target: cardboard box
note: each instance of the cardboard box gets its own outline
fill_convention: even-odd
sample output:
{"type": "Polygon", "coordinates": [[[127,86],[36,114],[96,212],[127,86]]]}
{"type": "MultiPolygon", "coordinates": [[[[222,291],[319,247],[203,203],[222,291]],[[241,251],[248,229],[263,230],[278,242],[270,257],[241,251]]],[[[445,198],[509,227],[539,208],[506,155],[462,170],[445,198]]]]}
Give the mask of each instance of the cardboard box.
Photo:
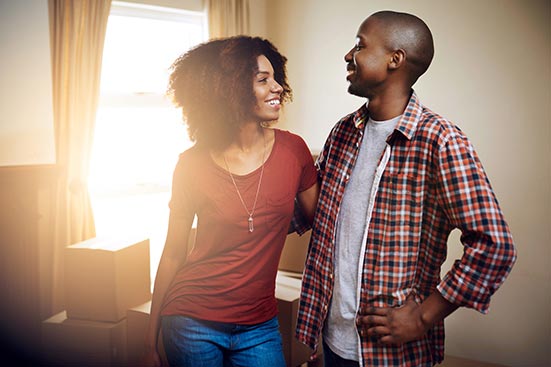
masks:
{"type": "Polygon", "coordinates": [[[66,310],[68,318],[83,319],[97,321],[116,322],[126,317],[126,309],[142,304],[151,299],[150,276],[149,239],[119,238],[94,238],[65,248],[65,294],[66,310]]]}
{"type": "MultiPolygon", "coordinates": [[[[139,306],[127,310],[127,354],[128,366],[139,366],[144,354],[144,344],[150,316],[151,300],[139,306]]],[[[163,366],[168,366],[162,340],[162,334],[160,334],[157,348],[161,358],[163,366]]]]}
{"type": "Polygon", "coordinates": [[[304,266],[311,234],[311,230],[301,236],[295,233],[292,233],[288,235],[282,252],[279,264],[278,269],[303,274],[304,266]]]}
{"type": "Polygon", "coordinates": [[[83,320],[68,319],[65,310],[42,322],[43,359],[46,365],[59,366],[95,366],[99,367],[122,366],[126,365],[126,320],[113,323],[83,320]]]}
{"type": "MultiPolygon", "coordinates": [[[[299,299],[300,295],[301,280],[296,278],[291,277],[278,273],[276,280],[276,290],[275,292],[278,304],[278,317],[283,344],[283,349],[287,367],[296,367],[308,362],[314,353],[310,348],[298,341],[295,337],[295,332],[299,299]]],[[[321,347],[316,351],[316,355],[321,356],[322,352],[321,347]]]]}
{"type": "Polygon", "coordinates": [[[296,287],[300,287],[303,274],[301,273],[289,271],[282,270],[278,270],[276,280],[279,279],[283,282],[292,282],[291,284],[296,287]],[[298,280],[298,282],[292,280],[293,279],[298,280]],[[291,278],[291,280],[290,280],[287,278],[291,278]],[[284,276],[283,278],[281,277],[284,276]]]}

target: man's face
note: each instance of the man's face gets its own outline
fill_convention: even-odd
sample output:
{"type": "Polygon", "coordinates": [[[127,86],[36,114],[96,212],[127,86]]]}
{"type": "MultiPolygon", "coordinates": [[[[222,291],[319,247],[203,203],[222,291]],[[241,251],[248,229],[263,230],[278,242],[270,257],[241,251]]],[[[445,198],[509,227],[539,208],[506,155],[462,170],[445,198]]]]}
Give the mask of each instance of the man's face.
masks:
{"type": "Polygon", "coordinates": [[[384,40],[381,34],[383,29],[381,22],[371,17],[362,23],[358,31],[355,45],[345,56],[345,61],[347,64],[347,79],[349,82],[348,92],[357,96],[369,98],[378,92],[386,79],[388,72],[388,65],[391,59],[391,54],[384,45],[384,40]]]}

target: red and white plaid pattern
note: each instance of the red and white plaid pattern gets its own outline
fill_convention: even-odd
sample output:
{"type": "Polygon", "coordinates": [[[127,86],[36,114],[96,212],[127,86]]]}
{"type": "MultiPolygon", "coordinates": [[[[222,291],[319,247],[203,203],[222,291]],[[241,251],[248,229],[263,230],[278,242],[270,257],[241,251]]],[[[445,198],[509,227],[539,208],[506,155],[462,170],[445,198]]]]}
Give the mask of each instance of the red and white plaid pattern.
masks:
{"type": "MultiPolygon", "coordinates": [[[[491,296],[504,281],[516,259],[516,254],[511,235],[482,166],[470,142],[458,127],[422,106],[413,91],[408,105],[394,132],[387,141],[391,147],[391,155],[379,184],[368,232],[361,285],[360,309],[371,306],[380,307],[400,306],[411,293],[419,303],[436,289],[450,302],[486,313],[491,296]],[[441,281],[440,268],[446,258],[447,238],[454,228],[461,230],[464,254],[441,281]]],[[[317,346],[333,291],[333,256],[335,245],[336,223],[344,191],[357,157],[368,111],[365,105],[357,111],[345,117],[335,125],[317,162],[321,184],[321,192],[304,273],[297,326],[297,338],[312,348],[317,346]]],[[[361,337],[362,366],[431,366],[442,361],[444,349],[444,329],[441,321],[431,329],[423,339],[397,346],[385,346],[370,337],[361,337]]]]}

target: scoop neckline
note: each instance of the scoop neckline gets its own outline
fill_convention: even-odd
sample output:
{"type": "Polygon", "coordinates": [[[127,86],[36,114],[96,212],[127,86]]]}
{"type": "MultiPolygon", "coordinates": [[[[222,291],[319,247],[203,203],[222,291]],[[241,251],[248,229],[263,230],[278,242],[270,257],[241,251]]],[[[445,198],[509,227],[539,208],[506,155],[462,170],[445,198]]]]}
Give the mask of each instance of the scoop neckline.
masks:
{"type": "MultiPolygon", "coordinates": [[[[248,173],[242,175],[231,172],[231,174],[234,178],[241,179],[245,179],[249,177],[253,176],[261,171],[262,167],[267,165],[271,161],[275,151],[277,149],[279,137],[279,129],[270,129],[274,131],[274,142],[271,150],[267,158],[264,163],[252,171],[248,173]]],[[[230,171],[216,163],[209,152],[207,152],[208,158],[211,164],[218,170],[223,172],[227,175],[230,171]]]]}

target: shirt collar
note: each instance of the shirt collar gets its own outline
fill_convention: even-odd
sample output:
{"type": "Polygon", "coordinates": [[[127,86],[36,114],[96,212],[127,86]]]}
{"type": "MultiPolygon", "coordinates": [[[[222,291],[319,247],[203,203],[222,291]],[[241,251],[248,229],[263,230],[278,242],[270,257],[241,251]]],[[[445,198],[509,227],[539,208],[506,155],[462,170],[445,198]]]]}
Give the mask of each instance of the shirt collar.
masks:
{"type": "MultiPolygon", "coordinates": [[[[415,92],[413,89],[408,104],[396,126],[395,130],[402,134],[409,140],[412,138],[415,132],[417,125],[421,118],[423,108],[415,92]]],[[[364,103],[357,111],[353,113],[352,120],[356,128],[363,129],[365,122],[368,122],[369,114],[367,103],[364,103]]]]}
{"type": "Polygon", "coordinates": [[[352,120],[355,127],[363,131],[363,127],[366,121],[368,120],[369,116],[367,105],[367,103],[364,103],[357,111],[353,113],[352,120]]]}
{"type": "Polygon", "coordinates": [[[415,92],[413,89],[407,106],[402,115],[395,129],[397,131],[401,133],[409,140],[411,140],[416,130],[418,124],[421,119],[423,107],[418,98],[415,92]]]}

